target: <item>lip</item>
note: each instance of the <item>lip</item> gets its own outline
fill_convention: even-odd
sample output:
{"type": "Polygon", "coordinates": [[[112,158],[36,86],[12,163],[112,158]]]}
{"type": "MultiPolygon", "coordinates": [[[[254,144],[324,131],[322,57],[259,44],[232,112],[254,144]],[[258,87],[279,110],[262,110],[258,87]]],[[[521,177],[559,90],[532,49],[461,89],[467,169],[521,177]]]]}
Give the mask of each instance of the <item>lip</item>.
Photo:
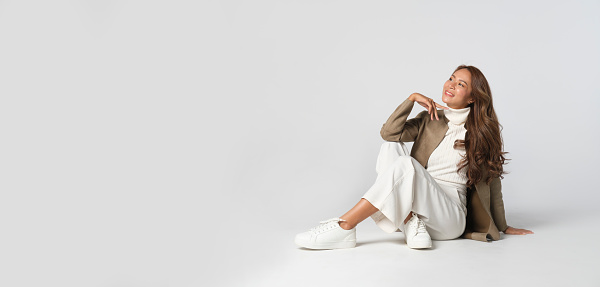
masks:
{"type": "Polygon", "coordinates": [[[445,94],[448,96],[453,97],[455,96],[447,90],[445,90],[445,94]]]}

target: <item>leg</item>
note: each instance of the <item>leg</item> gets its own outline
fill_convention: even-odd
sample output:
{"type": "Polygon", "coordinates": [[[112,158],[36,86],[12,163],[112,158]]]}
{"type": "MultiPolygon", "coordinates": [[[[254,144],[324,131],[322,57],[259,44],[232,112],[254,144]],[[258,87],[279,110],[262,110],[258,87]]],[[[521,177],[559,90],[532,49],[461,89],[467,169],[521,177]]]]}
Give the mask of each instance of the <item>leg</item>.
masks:
{"type": "Polygon", "coordinates": [[[379,210],[371,216],[378,226],[385,231],[390,233],[399,230],[404,231],[404,225],[411,216],[412,212],[416,213],[425,223],[433,239],[449,239],[459,237],[464,229],[465,216],[457,196],[448,195],[457,192],[442,187],[435,181],[424,167],[411,156],[400,156],[386,170],[379,174],[375,183],[363,197],[379,210]]]}
{"type": "Polygon", "coordinates": [[[346,221],[340,222],[340,227],[346,230],[349,230],[353,228],[365,219],[373,214],[379,210],[370,203],[370,202],[363,198],[361,198],[359,202],[351,209],[342,216],[340,217],[346,221]]]}
{"type": "MultiPolygon", "coordinates": [[[[340,218],[334,218],[324,221],[319,225],[306,232],[301,233],[296,235],[295,242],[298,246],[313,249],[324,249],[351,248],[356,245],[356,235],[355,226],[368,217],[381,212],[369,200],[362,198],[355,206],[340,218]]],[[[388,173],[398,170],[393,165],[402,157],[404,162],[409,157],[407,148],[401,143],[397,142],[387,142],[382,145],[377,162],[376,169],[379,178],[386,178],[390,175],[381,176],[388,173]]]]}
{"type": "Polygon", "coordinates": [[[394,162],[401,156],[410,156],[408,149],[403,142],[384,142],[380,148],[380,152],[378,156],[376,166],[376,170],[377,174],[381,174],[388,168],[393,165],[394,162]]]}
{"type": "MultiPolygon", "coordinates": [[[[342,216],[340,217],[346,221],[339,223],[342,228],[346,230],[349,230],[355,227],[361,222],[379,210],[371,204],[367,199],[361,198],[361,200],[350,210],[342,216]]],[[[404,219],[404,224],[406,224],[412,216],[412,212],[404,219]]]]}
{"type": "MultiPolygon", "coordinates": [[[[376,165],[376,172],[380,174],[391,166],[401,156],[408,156],[409,154],[408,150],[404,143],[400,142],[385,142],[381,146],[376,165]]],[[[361,198],[359,202],[351,209],[342,216],[339,217],[347,221],[340,222],[340,225],[343,229],[348,230],[353,228],[365,219],[379,210],[371,204],[368,200],[361,198]]],[[[411,217],[409,216],[406,221],[411,217]]]]}
{"type": "MultiPolygon", "coordinates": [[[[385,142],[381,147],[376,166],[376,173],[380,174],[392,165],[399,157],[404,156],[410,156],[410,152],[406,146],[403,142],[385,142]]],[[[409,213],[405,219],[403,224],[406,224],[412,216],[412,213],[409,213]]]]}

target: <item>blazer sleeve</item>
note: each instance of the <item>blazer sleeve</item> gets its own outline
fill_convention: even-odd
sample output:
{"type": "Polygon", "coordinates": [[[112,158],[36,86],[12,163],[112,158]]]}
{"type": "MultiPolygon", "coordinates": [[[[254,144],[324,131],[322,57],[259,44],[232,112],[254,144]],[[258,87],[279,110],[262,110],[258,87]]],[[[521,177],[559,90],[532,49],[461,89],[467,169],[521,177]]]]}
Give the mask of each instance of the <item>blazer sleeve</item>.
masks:
{"type": "Polygon", "coordinates": [[[501,180],[498,176],[491,181],[490,186],[490,211],[494,222],[499,231],[505,231],[508,227],[505,217],[505,212],[501,189],[502,190],[501,180]]]}
{"type": "Polygon", "coordinates": [[[384,140],[394,142],[414,142],[417,136],[424,117],[427,116],[427,110],[420,113],[414,118],[407,121],[408,116],[411,112],[414,105],[414,102],[407,98],[404,102],[400,104],[383,125],[380,132],[381,135],[384,140]]]}

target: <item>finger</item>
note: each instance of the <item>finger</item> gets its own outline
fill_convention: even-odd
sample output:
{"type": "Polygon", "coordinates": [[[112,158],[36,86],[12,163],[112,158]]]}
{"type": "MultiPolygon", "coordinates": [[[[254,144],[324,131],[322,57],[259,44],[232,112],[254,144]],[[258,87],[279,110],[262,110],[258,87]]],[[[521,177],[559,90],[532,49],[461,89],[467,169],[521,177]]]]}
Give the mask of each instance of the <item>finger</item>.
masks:
{"type": "Polygon", "coordinates": [[[431,106],[433,114],[435,114],[436,120],[439,120],[438,114],[437,113],[436,104],[432,99],[431,101],[431,106]]]}
{"type": "Polygon", "coordinates": [[[429,107],[429,112],[431,119],[432,120],[433,120],[433,116],[434,114],[433,109],[433,105],[431,101],[431,99],[429,99],[427,100],[429,107]]]}
{"type": "Polygon", "coordinates": [[[450,108],[441,105],[437,103],[434,103],[437,105],[435,106],[443,109],[447,109],[446,110],[450,108]]]}
{"type": "Polygon", "coordinates": [[[428,114],[430,114],[430,106],[428,101],[425,101],[420,104],[427,110],[428,114]]]}
{"type": "Polygon", "coordinates": [[[506,234],[519,235],[532,234],[533,232],[529,230],[525,229],[510,227],[508,227],[505,231],[506,234]]]}
{"type": "Polygon", "coordinates": [[[430,116],[431,120],[433,120],[433,114],[431,108],[431,106],[428,106],[427,110],[428,108],[428,113],[430,116]]]}
{"type": "Polygon", "coordinates": [[[432,122],[433,121],[433,117],[434,113],[433,110],[434,108],[432,104],[430,103],[432,102],[429,102],[429,106],[428,110],[429,108],[429,113],[431,117],[432,122]]]}

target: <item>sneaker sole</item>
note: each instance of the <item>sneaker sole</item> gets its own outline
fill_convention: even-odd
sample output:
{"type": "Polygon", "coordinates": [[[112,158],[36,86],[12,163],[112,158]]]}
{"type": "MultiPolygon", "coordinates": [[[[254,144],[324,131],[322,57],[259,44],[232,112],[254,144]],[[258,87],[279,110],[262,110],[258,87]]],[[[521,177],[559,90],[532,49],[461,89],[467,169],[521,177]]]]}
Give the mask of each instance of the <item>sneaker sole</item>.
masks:
{"type": "Polygon", "coordinates": [[[408,246],[409,247],[413,249],[425,249],[433,247],[431,242],[423,242],[421,243],[415,243],[407,244],[408,246]]]}
{"type": "Polygon", "coordinates": [[[302,247],[310,249],[340,249],[353,248],[356,246],[356,242],[354,241],[339,242],[331,243],[325,243],[305,242],[295,240],[295,244],[299,246],[300,247],[302,247]]]}

